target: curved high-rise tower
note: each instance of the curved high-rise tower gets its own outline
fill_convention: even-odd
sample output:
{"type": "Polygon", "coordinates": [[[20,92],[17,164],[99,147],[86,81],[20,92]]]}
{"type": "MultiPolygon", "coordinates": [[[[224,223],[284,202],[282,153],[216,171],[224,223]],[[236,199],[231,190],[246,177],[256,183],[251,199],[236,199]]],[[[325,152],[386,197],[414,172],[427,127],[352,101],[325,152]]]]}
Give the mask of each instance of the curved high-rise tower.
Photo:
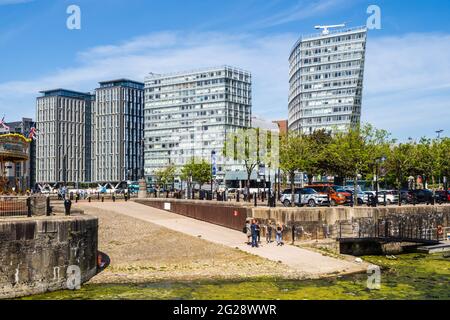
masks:
{"type": "Polygon", "coordinates": [[[289,130],[298,131],[309,134],[317,130],[324,129],[328,131],[340,131],[360,123],[361,109],[367,29],[363,27],[349,29],[343,29],[331,31],[327,30],[321,34],[302,37],[294,46],[289,57],[290,69],[289,118],[289,130]]]}

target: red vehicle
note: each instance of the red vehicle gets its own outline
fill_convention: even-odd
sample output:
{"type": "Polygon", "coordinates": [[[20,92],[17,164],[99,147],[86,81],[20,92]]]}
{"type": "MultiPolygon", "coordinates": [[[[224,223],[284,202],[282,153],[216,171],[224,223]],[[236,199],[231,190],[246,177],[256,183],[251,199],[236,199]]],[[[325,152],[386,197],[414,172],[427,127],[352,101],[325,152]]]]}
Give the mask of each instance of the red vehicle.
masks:
{"type": "Polygon", "coordinates": [[[340,192],[336,191],[339,187],[332,184],[317,184],[313,185],[307,186],[307,188],[311,188],[318,192],[319,193],[324,194],[328,194],[330,197],[330,202],[332,206],[339,205],[343,205],[348,203],[351,202],[352,194],[348,192],[340,192]]]}

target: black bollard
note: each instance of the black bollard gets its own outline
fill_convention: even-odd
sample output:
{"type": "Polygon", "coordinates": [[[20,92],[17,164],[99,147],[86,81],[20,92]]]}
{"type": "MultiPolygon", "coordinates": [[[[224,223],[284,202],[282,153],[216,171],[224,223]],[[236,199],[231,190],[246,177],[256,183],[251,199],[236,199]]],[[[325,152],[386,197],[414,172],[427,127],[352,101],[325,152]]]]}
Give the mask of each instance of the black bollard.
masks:
{"type": "Polygon", "coordinates": [[[72,203],[70,199],[66,199],[64,202],[65,211],[65,215],[68,216],[70,216],[71,210],[71,205],[72,203]]]}
{"type": "Polygon", "coordinates": [[[387,194],[385,191],[384,196],[384,205],[386,208],[387,204],[387,194]]]}
{"type": "Polygon", "coordinates": [[[49,216],[50,216],[52,211],[50,203],[50,196],[47,196],[46,201],[46,215],[49,216]]]}
{"type": "Polygon", "coordinates": [[[91,196],[88,196],[88,201],[90,204],[91,200],[91,196]]]}
{"type": "Polygon", "coordinates": [[[295,242],[295,233],[296,229],[294,224],[292,227],[292,244],[296,243],[295,242]]]}
{"type": "Polygon", "coordinates": [[[253,195],[254,201],[254,207],[257,207],[257,198],[256,194],[253,195]]]}
{"type": "Polygon", "coordinates": [[[236,201],[239,202],[240,202],[240,192],[241,191],[237,190],[236,195],[236,201]]]}
{"type": "Polygon", "coordinates": [[[116,198],[114,193],[112,196],[112,201],[115,202],[116,198]]]}
{"type": "Polygon", "coordinates": [[[101,201],[104,202],[104,196],[102,194],[101,201]]]}
{"type": "Polygon", "coordinates": [[[27,209],[27,217],[32,217],[31,199],[30,197],[27,197],[26,201],[27,209]]]}

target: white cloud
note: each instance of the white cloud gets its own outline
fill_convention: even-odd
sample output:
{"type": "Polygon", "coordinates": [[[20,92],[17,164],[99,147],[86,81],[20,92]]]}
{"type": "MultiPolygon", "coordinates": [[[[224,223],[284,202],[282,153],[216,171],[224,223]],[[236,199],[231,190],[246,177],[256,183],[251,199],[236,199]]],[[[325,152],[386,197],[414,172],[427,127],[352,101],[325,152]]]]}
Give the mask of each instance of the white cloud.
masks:
{"type": "Polygon", "coordinates": [[[279,13],[275,14],[256,23],[255,22],[255,26],[263,27],[268,27],[280,25],[287,23],[298,21],[317,16],[322,13],[328,12],[332,9],[337,7],[341,7],[349,1],[337,0],[316,0],[314,1],[299,1],[293,6],[279,13]]]}
{"type": "Polygon", "coordinates": [[[203,33],[189,34],[163,32],[137,38],[123,44],[97,47],[80,53],[78,66],[69,69],[61,70],[33,80],[0,83],[0,106],[11,106],[13,111],[24,105],[28,105],[27,114],[32,115],[34,100],[40,90],[61,87],[85,91],[94,89],[99,81],[120,77],[126,77],[142,81],[149,72],[162,73],[180,71],[227,64],[251,71],[253,76],[253,103],[257,112],[264,116],[278,118],[286,116],[287,97],[288,91],[287,75],[288,71],[287,54],[297,37],[291,34],[286,34],[264,37],[257,37],[245,34],[235,35],[216,33],[203,33]]]}
{"type": "MultiPolygon", "coordinates": [[[[279,119],[287,117],[288,78],[288,61],[289,51],[299,35],[285,34],[262,36],[251,34],[161,32],[133,39],[124,43],[92,48],[78,54],[78,59],[73,68],[55,71],[35,79],[0,83],[0,114],[6,113],[9,120],[23,116],[34,116],[34,100],[40,90],[62,87],[75,90],[90,91],[96,87],[99,81],[121,77],[125,77],[142,81],[149,72],[160,73],[173,72],[227,64],[251,71],[253,76],[253,113],[269,119],[279,119]]],[[[365,92],[363,102],[363,120],[373,123],[377,126],[391,131],[397,136],[402,137],[422,135],[440,128],[450,132],[450,92],[450,61],[447,57],[450,49],[450,35],[424,34],[411,34],[403,36],[384,38],[373,38],[369,36],[365,78],[365,92]]]]}
{"type": "Polygon", "coordinates": [[[417,137],[424,135],[433,136],[436,129],[443,129],[450,134],[450,60],[447,55],[450,50],[450,34],[430,34],[409,34],[397,37],[376,38],[368,40],[363,105],[363,120],[370,122],[379,127],[388,129],[395,135],[402,138],[417,137]]]}
{"type": "Polygon", "coordinates": [[[450,85],[450,61],[449,57],[450,47],[450,35],[446,34],[433,34],[410,34],[399,37],[391,37],[370,39],[370,34],[367,48],[366,75],[366,93],[370,95],[395,93],[399,91],[425,91],[448,88],[450,85]]]}

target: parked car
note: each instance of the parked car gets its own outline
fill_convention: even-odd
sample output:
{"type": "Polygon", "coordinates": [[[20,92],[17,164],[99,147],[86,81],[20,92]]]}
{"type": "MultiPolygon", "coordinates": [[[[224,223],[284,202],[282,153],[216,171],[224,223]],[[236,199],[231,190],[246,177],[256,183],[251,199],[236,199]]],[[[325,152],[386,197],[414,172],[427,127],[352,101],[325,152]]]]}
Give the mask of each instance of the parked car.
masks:
{"type": "Polygon", "coordinates": [[[435,201],[438,203],[443,203],[448,201],[449,195],[449,191],[441,190],[435,192],[435,201]]]}
{"type": "Polygon", "coordinates": [[[339,192],[336,190],[340,187],[330,184],[316,184],[318,185],[313,185],[307,186],[307,188],[311,188],[318,192],[322,194],[329,195],[330,199],[331,205],[342,205],[350,202],[351,200],[352,194],[348,192],[339,192]]]}
{"type": "MultiPolygon", "coordinates": [[[[291,202],[291,189],[285,189],[281,194],[280,199],[279,199],[283,204],[285,207],[289,207],[291,202]],[[288,200],[287,201],[287,202],[284,201],[288,200]]],[[[296,193],[298,193],[299,192],[301,188],[295,188],[294,191],[296,193]]]]}
{"type": "MultiPolygon", "coordinates": [[[[418,204],[423,203],[432,203],[433,201],[433,193],[431,190],[421,189],[419,190],[409,190],[408,193],[407,197],[404,199],[408,198],[407,199],[406,203],[410,203],[408,204],[414,203],[418,204]]],[[[405,203],[403,199],[401,201],[405,203]]]]}
{"type": "MultiPolygon", "coordinates": [[[[310,207],[320,206],[324,205],[328,205],[328,199],[327,195],[324,195],[318,192],[311,188],[295,188],[295,195],[294,200],[296,206],[301,206],[306,205],[310,207]]],[[[291,189],[286,189],[283,193],[280,200],[283,204],[283,205],[287,207],[291,206],[292,196],[291,189]]]]}
{"type": "Polygon", "coordinates": [[[398,191],[392,190],[380,190],[378,194],[378,202],[381,204],[385,204],[385,197],[386,199],[386,205],[389,205],[398,203],[399,198],[398,191]]]}
{"type": "Polygon", "coordinates": [[[365,203],[368,203],[370,198],[375,197],[376,197],[376,192],[374,191],[366,191],[362,192],[364,193],[364,199],[365,203]]]}
{"type": "MultiPolygon", "coordinates": [[[[347,204],[352,202],[353,196],[353,190],[341,188],[337,188],[336,191],[342,193],[349,193],[351,194],[351,198],[349,199],[347,199],[347,204]]],[[[358,204],[361,205],[365,203],[366,203],[366,198],[364,193],[362,192],[358,192],[357,197],[358,204]]]]}

